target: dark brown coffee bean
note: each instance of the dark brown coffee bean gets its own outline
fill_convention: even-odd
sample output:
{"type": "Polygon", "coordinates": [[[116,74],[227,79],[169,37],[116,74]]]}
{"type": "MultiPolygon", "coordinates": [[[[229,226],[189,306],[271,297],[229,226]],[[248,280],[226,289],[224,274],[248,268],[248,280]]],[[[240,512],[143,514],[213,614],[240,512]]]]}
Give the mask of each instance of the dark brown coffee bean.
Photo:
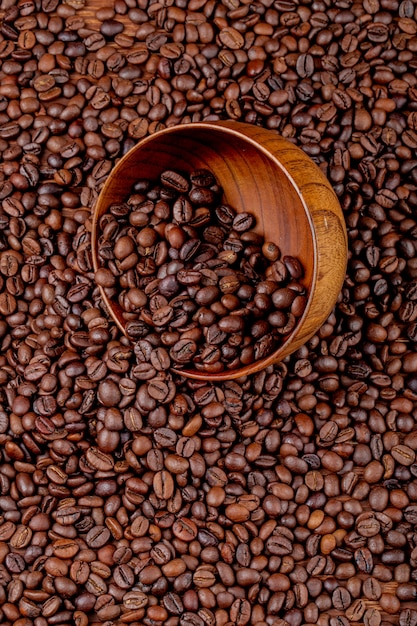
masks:
{"type": "Polygon", "coordinates": [[[109,541],[110,537],[110,531],[106,527],[102,526],[96,526],[91,529],[88,533],[86,539],[88,545],[93,548],[98,548],[103,546],[109,541]]]}
{"type": "Polygon", "coordinates": [[[192,520],[185,518],[181,518],[174,522],[173,528],[173,532],[175,536],[179,539],[183,541],[189,542],[194,540],[197,535],[197,528],[195,524],[192,520]]]}
{"type": "Polygon", "coordinates": [[[189,362],[193,357],[196,352],[197,348],[195,342],[191,340],[184,339],[179,341],[171,348],[170,352],[170,356],[174,362],[182,364],[189,362]]]}
{"type": "Polygon", "coordinates": [[[70,576],[73,581],[78,585],[84,585],[87,581],[90,573],[90,569],[87,563],[83,561],[75,561],[71,564],[70,571],[70,576]]]}
{"type": "Polygon", "coordinates": [[[134,573],[132,569],[126,564],[121,564],[123,565],[118,565],[115,569],[113,573],[115,584],[124,589],[127,589],[131,588],[134,582],[134,573]]]}
{"type": "Polygon", "coordinates": [[[303,78],[308,77],[312,75],[314,71],[314,60],[312,56],[308,54],[301,54],[297,60],[296,69],[299,76],[303,78]]]}
{"type": "Polygon", "coordinates": [[[168,187],[182,193],[186,193],[189,189],[189,185],[185,177],[176,172],[168,170],[161,174],[161,182],[168,187]]]}
{"type": "Polygon", "coordinates": [[[253,227],[254,223],[254,219],[253,215],[246,213],[239,213],[234,219],[232,223],[233,228],[237,232],[244,232],[248,230],[253,227]]]}
{"type": "Polygon", "coordinates": [[[350,594],[348,590],[342,587],[337,587],[334,591],[332,595],[332,599],[333,605],[337,610],[344,611],[349,607],[352,601],[350,594]]]}
{"type": "Polygon", "coordinates": [[[170,473],[164,470],[163,470],[156,473],[154,477],[153,484],[154,489],[156,494],[158,498],[165,500],[169,499],[173,495],[174,489],[174,482],[170,473]]]}
{"type": "Polygon", "coordinates": [[[246,600],[236,599],[233,603],[230,609],[230,616],[233,621],[240,626],[244,626],[244,625],[249,623],[251,616],[251,608],[250,603],[246,600]]]}
{"type": "Polygon", "coordinates": [[[92,447],[87,450],[86,455],[86,459],[89,465],[96,470],[105,471],[110,471],[113,467],[113,459],[108,455],[102,452],[98,448],[92,447]]]}
{"type": "Polygon", "coordinates": [[[222,29],[220,35],[219,33],[219,38],[221,42],[225,47],[230,49],[235,50],[242,48],[244,44],[244,38],[236,29],[227,27],[222,29]]]}

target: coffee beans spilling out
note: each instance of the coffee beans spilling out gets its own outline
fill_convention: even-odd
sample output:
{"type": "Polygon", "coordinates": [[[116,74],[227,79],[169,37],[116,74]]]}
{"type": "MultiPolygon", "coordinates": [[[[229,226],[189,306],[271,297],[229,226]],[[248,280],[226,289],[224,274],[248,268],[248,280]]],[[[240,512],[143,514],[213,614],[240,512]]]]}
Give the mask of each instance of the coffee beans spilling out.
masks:
{"type": "Polygon", "coordinates": [[[409,0],[253,0],[161,0],[116,0],[103,4],[95,0],[0,0],[0,626],[350,626],[417,626],[417,25],[415,4],[409,0]],[[290,358],[251,377],[216,384],[187,381],[166,369],[158,346],[133,347],[108,318],[95,285],[91,257],[91,206],[114,164],[140,137],[176,123],[232,118],[276,130],[310,155],[331,181],[347,218],[350,251],[347,277],[335,309],[317,334],[290,358]],[[149,360],[155,372],[142,379],[149,360]]]}
{"type": "MultiPolygon", "coordinates": [[[[306,291],[300,281],[303,274],[301,262],[293,256],[281,256],[279,248],[252,230],[255,224],[255,217],[247,212],[237,213],[232,206],[221,203],[221,192],[213,174],[207,170],[194,171],[188,176],[176,171],[163,171],[157,184],[147,180],[139,180],[125,203],[111,205],[107,213],[100,218],[101,235],[98,254],[105,266],[96,272],[95,279],[123,309],[128,336],[153,349],[146,337],[152,334],[152,343],[167,364],[171,360],[175,366],[195,368],[209,373],[238,368],[268,356],[295,327],[305,308],[306,291]]],[[[145,362],[144,376],[154,372],[149,355],[145,362]]]]}

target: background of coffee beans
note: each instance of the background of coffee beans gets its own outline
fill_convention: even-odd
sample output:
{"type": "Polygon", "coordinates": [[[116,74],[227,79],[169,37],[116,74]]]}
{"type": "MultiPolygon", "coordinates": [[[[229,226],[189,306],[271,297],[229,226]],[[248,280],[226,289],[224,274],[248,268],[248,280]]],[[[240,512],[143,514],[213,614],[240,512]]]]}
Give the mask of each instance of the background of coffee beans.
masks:
{"type": "Polygon", "coordinates": [[[0,495],[0,621],[3,626],[168,625],[346,626],[350,623],[417,625],[417,463],[416,401],[417,397],[417,191],[417,37],[416,6],[411,0],[315,1],[166,0],[161,2],[117,0],[105,7],[79,0],[2,0],[0,34],[0,495]],[[93,279],[90,240],[90,209],[115,160],[144,136],[168,125],[221,118],[241,120],[276,130],[310,154],[332,182],[346,216],[350,245],[348,274],[334,312],[312,340],[284,363],[250,378],[227,384],[203,385],[171,377],[158,350],[134,350],[104,314],[93,279]]]}

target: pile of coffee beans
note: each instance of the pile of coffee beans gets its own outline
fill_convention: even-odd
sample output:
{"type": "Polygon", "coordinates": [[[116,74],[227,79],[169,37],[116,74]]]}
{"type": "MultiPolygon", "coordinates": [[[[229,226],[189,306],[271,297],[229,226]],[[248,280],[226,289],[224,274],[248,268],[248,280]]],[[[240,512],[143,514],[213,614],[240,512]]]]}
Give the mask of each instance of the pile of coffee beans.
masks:
{"type": "Polygon", "coordinates": [[[122,309],[127,335],[134,340],[140,340],[152,335],[142,377],[152,377],[155,373],[151,360],[152,346],[157,349],[166,370],[171,361],[176,367],[187,367],[211,373],[248,365],[271,354],[295,327],[305,308],[307,291],[300,281],[303,275],[302,264],[297,257],[282,255],[277,245],[267,241],[253,230],[255,219],[252,214],[245,212],[236,213],[235,208],[221,202],[222,191],[212,173],[204,169],[187,174],[170,170],[162,171],[159,181],[140,180],[134,186],[133,192],[124,203],[112,204],[99,221],[101,233],[98,246],[98,256],[103,266],[95,273],[95,280],[122,309]]]}
{"type": "Polygon", "coordinates": [[[104,5],[96,0],[0,0],[0,622],[2,626],[311,626],[417,626],[417,32],[416,5],[410,0],[115,0],[104,5]],[[345,214],[350,242],[347,277],[333,312],[314,338],[281,364],[226,384],[188,381],[164,368],[157,348],[149,356],[120,333],[103,309],[91,262],[91,208],[115,161],[144,136],[168,125],[218,119],[236,119],[277,131],[309,154],[331,181],[345,214]],[[143,362],[151,360],[156,374],[143,380],[143,362]]]}

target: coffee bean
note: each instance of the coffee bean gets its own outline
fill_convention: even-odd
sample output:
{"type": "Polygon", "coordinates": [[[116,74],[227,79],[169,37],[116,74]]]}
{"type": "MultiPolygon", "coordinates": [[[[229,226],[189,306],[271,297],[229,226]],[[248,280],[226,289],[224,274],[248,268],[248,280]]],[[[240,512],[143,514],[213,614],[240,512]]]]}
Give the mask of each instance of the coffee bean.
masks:
{"type": "Polygon", "coordinates": [[[225,47],[230,49],[235,50],[242,48],[244,44],[244,39],[242,35],[235,29],[231,27],[226,27],[221,30],[219,36],[219,40],[225,47]]]}
{"type": "Polygon", "coordinates": [[[70,568],[70,577],[76,584],[83,585],[87,582],[90,573],[90,569],[87,563],[83,561],[73,561],[70,568]]]}
{"type": "Polygon", "coordinates": [[[186,193],[189,188],[189,184],[184,176],[176,172],[168,170],[161,174],[160,178],[162,183],[168,187],[182,193],[186,193]]]}
{"type": "Polygon", "coordinates": [[[197,535],[197,528],[195,524],[192,520],[185,518],[181,518],[174,522],[173,528],[173,532],[176,537],[181,540],[186,542],[193,541],[197,535]]]}
{"type": "Polygon", "coordinates": [[[104,471],[110,471],[113,467],[113,459],[108,455],[102,452],[98,448],[92,447],[87,450],[86,455],[86,459],[89,465],[93,468],[97,470],[104,471]]]}
{"type": "Polygon", "coordinates": [[[413,464],[415,459],[415,452],[406,446],[400,444],[395,446],[391,449],[391,453],[395,460],[402,465],[408,466],[413,464]]]}
{"type": "Polygon", "coordinates": [[[352,601],[350,594],[348,590],[342,587],[337,587],[334,591],[332,595],[332,601],[333,605],[337,610],[344,611],[349,607],[352,601]]]}
{"type": "Polygon", "coordinates": [[[156,473],[153,480],[153,485],[156,496],[161,499],[165,500],[169,499],[172,495],[174,491],[174,482],[172,478],[171,474],[163,470],[156,473]]]}
{"type": "Polygon", "coordinates": [[[109,541],[110,537],[110,531],[106,527],[102,526],[94,526],[87,534],[86,540],[88,545],[93,548],[101,547],[109,541]]]}
{"type": "Polygon", "coordinates": [[[132,569],[127,564],[123,564],[116,567],[113,574],[115,583],[121,588],[126,589],[131,588],[134,582],[134,573],[132,569]]]}
{"type": "Polygon", "coordinates": [[[183,364],[189,362],[193,357],[197,351],[197,347],[194,341],[185,339],[177,341],[170,351],[170,357],[177,363],[183,364]]]}
{"type": "Polygon", "coordinates": [[[107,592],[107,586],[103,579],[95,573],[91,573],[86,583],[85,582],[85,587],[88,593],[90,593],[94,596],[98,597],[102,595],[107,592]]]}
{"type": "Polygon", "coordinates": [[[79,550],[78,544],[72,540],[64,539],[57,539],[54,543],[53,550],[54,548],[54,555],[60,558],[71,558],[75,556],[79,550]]]}
{"type": "Polygon", "coordinates": [[[372,572],[373,566],[373,560],[371,552],[366,548],[359,548],[355,552],[355,560],[359,570],[368,573],[372,572]]]}
{"type": "Polygon", "coordinates": [[[10,539],[10,545],[14,548],[19,549],[27,547],[31,540],[32,536],[32,530],[24,525],[19,525],[16,529],[13,535],[10,539]]]}

